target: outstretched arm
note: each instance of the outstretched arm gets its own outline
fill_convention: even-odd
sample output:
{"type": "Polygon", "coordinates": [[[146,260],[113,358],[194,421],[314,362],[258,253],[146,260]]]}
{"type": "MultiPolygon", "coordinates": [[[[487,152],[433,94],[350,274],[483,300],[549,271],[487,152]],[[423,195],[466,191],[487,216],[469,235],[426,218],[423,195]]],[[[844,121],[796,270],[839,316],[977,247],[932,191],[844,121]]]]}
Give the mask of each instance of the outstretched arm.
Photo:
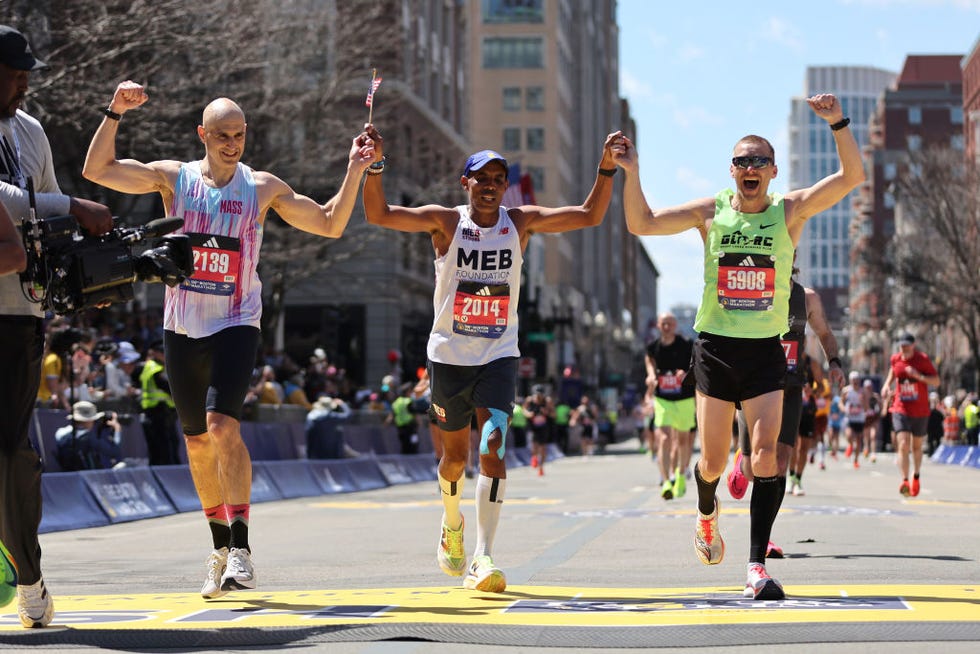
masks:
{"type": "MultiPolygon", "coordinates": [[[[172,192],[179,167],[179,161],[160,161],[147,164],[131,159],[116,160],[115,140],[120,120],[106,116],[97,130],[89,147],[82,173],[85,178],[108,188],[125,193],[140,194],[155,192],[166,194],[172,192]]],[[[128,80],[118,85],[109,106],[109,110],[121,116],[145,103],[149,99],[141,85],[128,80]]]]}
{"type": "Polygon", "coordinates": [[[618,131],[607,136],[604,143],[595,181],[593,187],[582,205],[551,208],[530,205],[519,207],[525,218],[525,231],[529,234],[537,232],[548,233],[555,233],[596,226],[602,222],[611,199],[614,184],[613,175],[616,170],[614,154],[622,150],[625,137],[618,131]]]}
{"type": "MultiPolygon", "coordinates": [[[[852,131],[847,125],[832,132],[841,166],[838,171],[822,179],[809,188],[792,191],[786,194],[786,201],[792,205],[789,228],[793,231],[794,227],[801,230],[803,222],[813,216],[828,209],[843,199],[851,191],[865,180],[865,174],[859,148],[852,131]]],[[[842,107],[834,94],[821,94],[806,99],[815,114],[831,125],[839,124],[844,118],[842,107]]]]}
{"type": "Polygon", "coordinates": [[[829,364],[829,375],[834,388],[840,388],[844,382],[844,376],[839,363],[839,350],[837,341],[826,318],[825,312],[819,294],[811,288],[805,288],[805,297],[807,312],[807,322],[819,339],[824,353],[828,360],[837,359],[834,363],[829,364]]]}
{"type": "MultiPolygon", "coordinates": [[[[412,208],[388,204],[385,198],[382,181],[384,168],[381,172],[369,171],[364,184],[362,198],[366,219],[368,223],[404,232],[427,232],[433,235],[433,242],[439,252],[443,252],[448,245],[455,227],[456,211],[436,205],[428,205],[416,208],[412,208]],[[448,229],[451,222],[454,229],[448,229]]],[[[384,161],[383,140],[380,134],[372,124],[366,124],[364,135],[374,147],[374,161],[379,162],[384,161]]]]}
{"type": "Polygon", "coordinates": [[[701,233],[703,238],[707,231],[707,222],[714,214],[714,198],[704,198],[673,207],[654,211],[649,205],[645,197],[640,183],[639,174],[638,154],[635,147],[629,139],[624,137],[624,147],[614,158],[617,165],[623,168],[625,174],[624,187],[624,209],[628,231],[635,235],[670,235],[680,233],[691,228],[697,228],[701,233]]]}
{"type": "Polygon", "coordinates": [[[303,231],[331,238],[339,238],[345,230],[356,202],[359,183],[362,175],[374,159],[373,146],[367,142],[362,133],[353,139],[349,153],[348,167],[340,188],[336,194],[324,204],[320,205],[310,198],[296,192],[287,184],[270,173],[264,173],[257,176],[263,184],[269,184],[273,190],[269,207],[276,211],[287,223],[303,231]]]}

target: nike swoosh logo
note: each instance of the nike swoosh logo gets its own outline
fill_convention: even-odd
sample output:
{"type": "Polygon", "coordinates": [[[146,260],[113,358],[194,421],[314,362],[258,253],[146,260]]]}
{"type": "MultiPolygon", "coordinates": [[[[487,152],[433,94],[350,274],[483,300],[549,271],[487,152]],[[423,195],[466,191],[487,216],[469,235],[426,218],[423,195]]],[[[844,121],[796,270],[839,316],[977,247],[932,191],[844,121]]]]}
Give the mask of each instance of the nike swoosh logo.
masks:
{"type": "Polygon", "coordinates": [[[760,224],[760,229],[766,229],[776,224],[777,223],[772,223],[768,224],[760,224]]]}

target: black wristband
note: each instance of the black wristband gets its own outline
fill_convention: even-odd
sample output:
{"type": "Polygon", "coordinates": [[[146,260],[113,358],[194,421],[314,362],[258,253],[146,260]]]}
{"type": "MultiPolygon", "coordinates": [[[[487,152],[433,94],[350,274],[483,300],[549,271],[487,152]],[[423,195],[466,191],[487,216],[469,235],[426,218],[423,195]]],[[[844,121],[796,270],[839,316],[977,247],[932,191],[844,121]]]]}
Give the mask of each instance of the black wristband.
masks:
{"type": "Polygon", "coordinates": [[[617,170],[616,166],[612,169],[608,169],[598,168],[598,174],[607,177],[613,177],[617,170]]]}
{"type": "Polygon", "coordinates": [[[850,124],[850,117],[844,117],[838,122],[830,125],[830,129],[833,131],[838,131],[846,127],[850,124]]]}
{"type": "Polygon", "coordinates": [[[836,363],[838,367],[842,369],[842,363],[840,358],[835,356],[828,359],[828,367],[829,367],[836,363]]]}
{"type": "Polygon", "coordinates": [[[120,121],[122,116],[121,114],[112,111],[108,108],[101,108],[100,111],[108,118],[116,121],[120,121]]]}

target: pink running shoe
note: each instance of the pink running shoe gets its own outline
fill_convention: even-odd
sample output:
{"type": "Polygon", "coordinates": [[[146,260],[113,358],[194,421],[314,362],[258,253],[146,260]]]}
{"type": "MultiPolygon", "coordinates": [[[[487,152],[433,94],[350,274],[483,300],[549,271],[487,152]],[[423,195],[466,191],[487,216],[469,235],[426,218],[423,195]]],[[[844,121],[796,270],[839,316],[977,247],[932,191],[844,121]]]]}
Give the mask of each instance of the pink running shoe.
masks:
{"type": "Polygon", "coordinates": [[[732,497],[737,500],[741,499],[745,494],[748,488],[749,483],[742,471],[741,465],[743,456],[740,449],[737,449],[733,466],[727,477],[727,487],[732,497]]]}

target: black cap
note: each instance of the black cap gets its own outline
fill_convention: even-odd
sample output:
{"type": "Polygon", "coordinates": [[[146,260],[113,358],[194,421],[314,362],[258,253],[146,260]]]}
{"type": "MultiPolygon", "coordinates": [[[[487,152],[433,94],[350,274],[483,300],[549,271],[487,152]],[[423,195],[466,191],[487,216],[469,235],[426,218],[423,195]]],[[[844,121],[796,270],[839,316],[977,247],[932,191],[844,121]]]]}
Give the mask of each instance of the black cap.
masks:
{"type": "Polygon", "coordinates": [[[898,343],[901,345],[913,345],[915,342],[915,337],[910,333],[904,333],[899,336],[898,343]]]}
{"type": "Polygon", "coordinates": [[[0,25],[0,62],[15,70],[29,71],[45,67],[47,65],[35,57],[26,38],[21,32],[9,26],[0,25]]]}

